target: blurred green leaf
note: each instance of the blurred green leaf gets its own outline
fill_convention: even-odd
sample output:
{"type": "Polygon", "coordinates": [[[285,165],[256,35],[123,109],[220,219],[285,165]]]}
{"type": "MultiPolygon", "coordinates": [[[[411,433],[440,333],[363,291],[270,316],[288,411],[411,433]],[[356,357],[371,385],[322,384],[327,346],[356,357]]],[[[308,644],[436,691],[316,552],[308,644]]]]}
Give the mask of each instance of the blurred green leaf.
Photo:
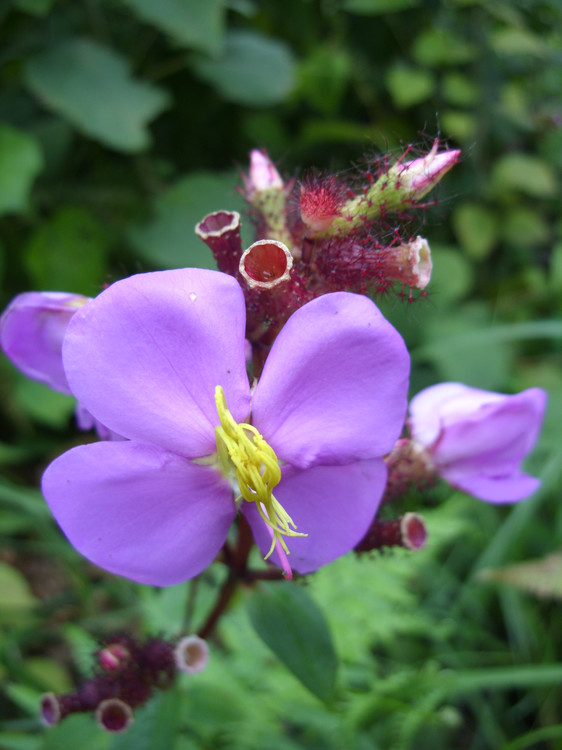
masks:
{"type": "Polygon", "coordinates": [[[491,182],[496,194],[501,196],[505,191],[520,191],[533,197],[542,198],[553,196],[558,190],[557,180],[553,169],[546,163],[537,157],[524,153],[512,153],[502,156],[494,165],[491,175],[491,182]]]}
{"type": "Polygon", "coordinates": [[[512,208],[506,212],[501,223],[501,227],[503,238],[512,245],[524,247],[545,243],[549,240],[550,234],[550,229],[548,223],[537,210],[520,205],[512,208]]]}
{"type": "Polygon", "coordinates": [[[416,37],[412,50],[413,59],[420,65],[434,66],[453,65],[469,62],[476,56],[477,52],[475,47],[458,36],[446,29],[432,26],[416,37]]]}
{"type": "Polygon", "coordinates": [[[155,2],[151,0],[121,0],[127,5],[141,18],[167,33],[182,45],[204,51],[214,55],[219,53],[222,47],[225,25],[226,3],[222,0],[206,0],[202,2],[193,2],[193,0],[159,0],[155,2]]]}
{"type": "Polygon", "coordinates": [[[453,105],[469,107],[475,104],[478,98],[478,88],[476,84],[470,77],[455,71],[447,74],[443,77],[442,86],[443,95],[446,100],[453,105]]]}
{"type": "Polygon", "coordinates": [[[472,304],[443,316],[443,306],[438,307],[433,316],[429,317],[425,324],[427,343],[422,348],[415,351],[414,356],[429,360],[438,368],[440,380],[447,381],[460,382],[487,390],[497,390],[503,388],[508,376],[513,356],[511,349],[506,342],[489,341],[487,334],[490,313],[483,306],[472,304]]]}
{"type": "Polygon", "coordinates": [[[62,208],[48,221],[37,228],[25,249],[24,261],[35,287],[39,289],[81,293],[93,297],[100,291],[105,275],[107,248],[107,241],[104,228],[90,212],[83,208],[68,206],[62,208]]]}
{"type": "Polygon", "coordinates": [[[32,736],[21,734],[14,732],[0,732],[0,747],[4,750],[39,750],[42,746],[42,738],[36,735],[32,736]]]}
{"type": "Polygon", "coordinates": [[[420,0],[345,0],[343,6],[343,10],[361,15],[377,15],[385,13],[396,12],[407,9],[416,7],[420,4],[420,0]]]}
{"type": "Polygon", "coordinates": [[[135,711],[135,720],[126,733],[114,737],[109,750],[164,750],[164,748],[173,748],[176,735],[177,724],[181,719],[179,700],[180,696],[176,686],[168,690],[157,694],[144,706],[135,711]]]}
{"type": "Polygon", "coordinates": [[[543,38],[528,29],[520,28],[503,28],[497,30],[491,37],[490,43],[495,52],[500,55],[511,55],[515,56],[524,55],[530,55],[535,57],[544,58],[549,54],[549,47],[543,38]]]}
{"type": "Polygon", "coordinates": [[[20,10],[36,16],[41,16],[46,15],[54,4],[55,0],[11,0],[12,5],[20,10]]]}
{"type": "Polygon", "coordinates": [[[496,569],[483,569],[478,572],[478,578],[483,581],[501,583],[507,583],[540,598],[551,598],[562,599],[562,554],[558,553],[541,559],[528,561],[496,569]]]}
{"type": "Polygon", "coordinates": [[[458,300],[467,294],[473,284],[473,274],[472,267],[457,249],[437,246],[431,249],[433,265],[431,284],[431,289],[435,291],[441,301],[448,303],[458,300]]]}
{"type": "Polygon", "coordinates": [[[562,290],[562,242],[557,242],[553,248],[550,260],[550,267],[549,284],[556,290],[562,290]]]}
{"type": "Polygon", "coordinates": [[[495,213],[482,204],[466,202],[461,204],[454,210],[452,219],[455,232],[462,246],[471,257],[477,260],[485,258],[493,248],[498,238],[498,224],[495,213]]]}
{"type": "Polygon", "coordinates": [[[352,64],[351,59],[347,51],[331,46],[323,46],[316,49],[302,62],[299,73],[299,94],[307,103],[313,106],[318,110],[327,114],[334,113],[338,108],[351,74],[352,64]]]}
{"type": "Polygon", "coordinates": [[[146,124],[168,106],[169,100],[166,92],[150,84],[133,79],[130,74],[128,61],[112,49],[86,39],[73,39],[52,47],[30,59],[25,66],[25,77],[27,84],[41,101],[68,120],[81,132],[119,151],[136,152],[144,149],[151,143],[146,124]]]}
{"type": "Polygon", "coordinates": [[[455,110],[444,110],[440,115],[440,120],[444,134],[448,137],[452,137],[461,142],[473,140],[477,127],[477,120],[473,114],[467,112],[455,110]]]}
{"type": "Polygon", "coordinates": [[[400,63],[389,69],[386,76],[386,85],[396,106],[400,108],[404,108],[412,106],[426,100],[433,94],[435,86],[434,78],[431,72],[417,68],[407,66],[400,63]]]}
{"type": "Polygon", "coordinates": [[[140,591],[140,596],[142,608],[148,629],[152,632],[157,632],[166,637],[178,636],[183,626],[183,619],[186,609],[189,583],[187,582],[160,589],[152,589],[144,586],[140,591]]]}
{"type": "Polygon", "coordinates": [[[68,717],[58,725],[43,733],[43,750],[107,750],[110,746],[112,738],[110,734],[100,729],[91,715],[75,714],[68,717]]]}
{"type": "Polygon", "coordinates": [[[45,385],[27,378],[23,377],[18,379],[16,389],[18,401],[29,416],[38,421],[53,427],[62,427],[67,424],[76,407],[76,401],[72,396],[55,391],[45,385]]]}
{"type": "Polygon", "coordinates": [[[10,617],[19,611],[27,611],[33,608],[37,602],[26,579],[16,568],[4,562],[0,562],[0,590],[2,594],[0,598],[0,619],[5,619],[6,616],[10,617]]]}
{"type": "Polygon", "coordinates": [[[43,156],[40,148],[35,138],[25,132],[2,124],[0,128],[0,214],[25,211],[28,207],[29,193],[34,180],[43,167],[43,156]]]}
{"type": "Polygon", "coordinates": [[[195,226],[209,213],[219,210],[242,210],[243,206],[242,198],[234,189],[239,180],[237,175],[220,175],[208,173],[193,173],[183,178],[156,199],[154,205],[154,218],[144,225],[133,227],[129,234],[130,241],[142,256],[157,267],[175,268],[187,267],[217,268],[210,250],[195,233],[195,226]]]}
{"type": "Polygon", "coordinates": [[[194,60],[194,68],[201,78],[213,85],[226,100],[249,106],[264,107],[275,105],[285,100],[289,96],[295,85],[295,64],[291,50],[284,42],[252,31],[231,31],[226,34],[224,50],[221,55],[214,59],[198,57],[194,60]]]}
{"type": "Polygon", "coordinates": [[[337,660],[330,632],[322,611],[301,586],[288,583],[277,583],[254,591],[248,602],[248,613],[252,624],[257,633],[288,669],[315,695],[325,702],[329,702],[334,696],[337,665],[337,660]]]}
{"type": "Polygon", "coordinates": [[[22,663],[25,671],[39,687],[49,692],[62,693],[72,690],[73,684],[67,670],[58,662],[51,658],[39,656],[28,658],[22,663]]]}

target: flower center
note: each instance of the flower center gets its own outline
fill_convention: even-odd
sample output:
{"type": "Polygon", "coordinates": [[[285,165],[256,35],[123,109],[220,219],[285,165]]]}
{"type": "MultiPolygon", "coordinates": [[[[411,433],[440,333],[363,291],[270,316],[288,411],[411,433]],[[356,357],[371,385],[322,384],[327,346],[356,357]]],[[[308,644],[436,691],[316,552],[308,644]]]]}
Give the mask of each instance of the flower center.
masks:
{"type": "Polygon", "coordinates": [[[285,553],[289,553],[284,537],[308,536],[295,530],[296,526],[291,518],[271,492],[281,479],[281,471],[276,454],[255,427],[247,423],[237,423],[228,409],[222,386],[216,386],[215,399],[220,425],[215,428],[218,455],[224,474],[230,474],[233,467],[236,476],[241,498],[249,502],[255,502],[258,512],[272,534],[272,544],[265,558],[269,557],[278,543],[285,553]]]}

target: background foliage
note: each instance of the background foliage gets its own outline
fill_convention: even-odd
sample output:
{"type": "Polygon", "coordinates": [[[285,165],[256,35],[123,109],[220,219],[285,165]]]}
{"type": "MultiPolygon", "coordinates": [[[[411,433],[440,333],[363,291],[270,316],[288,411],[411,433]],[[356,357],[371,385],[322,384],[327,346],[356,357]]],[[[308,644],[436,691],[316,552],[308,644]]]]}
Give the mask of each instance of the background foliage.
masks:
{"type": "Polygon", "coordinates": [[[344,169],[367,153],[413,145],[427,151],[435,135],[463,151],[463,162],[446,177],[438,205],[425,211],[423,233],[431,242],[435,265],[429,300],[408,305],[396,297],[381,301],[386,314],[404,334],[413,357],[412,393],[439,380],[460,380],[474,386],[510,392],[538,384],[550,392],[545,431],[528,467],[543,478],[543,487],[531,500],[511,509],[493,507],[445,489],[425,500],[431,541],[423,552],[342,558],[290,593],[271,584],[244,592],[220,625],[208,670],[151,701],[125,736],[104,735],[88,716],[74,716],[47,733],[37,721],[37,696],[45,690],[64,691],[85,671],[97,637],[117,628],[170,635],[197,627],[209,606],[220,571],[212,570],[199,582],[157,591],[106,575],[80,559],[58,532],[36,488],[44,464],[80,439],[72,428],[72,401],[23,378],[4,360],[0,362],[0,535],[0,711],[0,747],[10,750],[267,748],[387,748],[553,749],[562,747],[561,558],[542,560],[561,547],[562,509],[560,505],[562,390],[561,358],[562,224],[559,213],[562,155],[562,8],[557,0],[57,0],[5,0],[0,5],[0,271],[3,307],[20,290],[75,291],[94,296],[107,282],[140,270],[193,265],[212,267],[211,257],[192,229],[208,210],[241,208],[235,185],[252,147],[265,147],[289,177],[304,167],[344,169]],[[308,628],[321,629],[327,648],[294,659],[308,628]],[[282,639],[296,619],[295,641],[282,639]]]}

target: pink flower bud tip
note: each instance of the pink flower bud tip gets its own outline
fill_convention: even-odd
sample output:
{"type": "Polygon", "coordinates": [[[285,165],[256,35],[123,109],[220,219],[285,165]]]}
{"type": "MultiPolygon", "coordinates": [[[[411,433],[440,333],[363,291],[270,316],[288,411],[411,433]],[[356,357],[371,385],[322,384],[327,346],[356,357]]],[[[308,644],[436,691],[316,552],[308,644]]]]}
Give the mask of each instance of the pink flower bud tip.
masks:
{"type": "Polygon", "coordinates": [[[248,177],[243,176],[247,196],[250,200],[257,193],[264,191],[273,189],[280,190],[284,189],[284,183],[275,166],[265,151],[255,149],[250,152],[250,165],[248,177]]]}
{"type": "Polygon", "coordinates": [[[133,720],[133,713],[131,707],[119,698],[110,698],[101,702],[98,706],[95,713],[96,719],[100,727],[109,732],[116,733],[123,732],[129,727],[133,720]]]}
{"type": "Polygon", "coordinates": [[[239,271],[251,289],[255,288],[270,289],[291,278],[289,274],[293,264],[293,258],[288,248],[281,242],[274,240],[261,240],[252,244],[242,255],[239,265],[239,271]]]}
{"type": "Polygon", "coordinates": [[[457,162],[461,154],[461,150],[449,150],[438,153],[439,142],[436,140],[430,152],[424,157],[420,158],[397,165],[401,187],[411,193],[414,200],[418,200],[428,193],[457,162]]]}
{"type": "Polygon", "coordinates": [[[209,650],[207,642],[195,635],[191,635],[181,639],[177,645],[174,652],[176,665],[179,670],[191,674],[200,672],[204,670],[208,662],[209,656],[209,650]]]}
{"type": "Polygon", "coordinates": [[[99,652],[98,657],[98,661],[101,667],[106,671],[111,672],[120,670],[126,666],[130,662],[131,655],[128,649],[123,645],[119,643],[114,643],[108,645],[99,652]]]}

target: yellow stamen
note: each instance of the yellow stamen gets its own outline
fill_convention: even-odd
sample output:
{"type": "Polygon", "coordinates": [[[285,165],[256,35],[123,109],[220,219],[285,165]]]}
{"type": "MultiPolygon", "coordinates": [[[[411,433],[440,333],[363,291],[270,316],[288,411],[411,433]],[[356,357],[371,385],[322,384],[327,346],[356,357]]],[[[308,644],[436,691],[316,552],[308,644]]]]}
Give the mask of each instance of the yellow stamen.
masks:
{"type": "Polygon", "coordinates": [[[285,553],[290,554],[283,537],[307,536],[307,534],[297,532],[294,522],[271,492],[281,479],[281,472],[276,454],[255,427],[247,423],[237,423],[229,412],[222,386],[216,386],[215,399],[220,425],[215,428],[218,456],[225,473],[233,466],[240,491],[240,497],[249,502],[255,502],[258,511],[264,523],[273,530],[272,544],[265,558],[270,557],[278,541],[285,553]]]}

